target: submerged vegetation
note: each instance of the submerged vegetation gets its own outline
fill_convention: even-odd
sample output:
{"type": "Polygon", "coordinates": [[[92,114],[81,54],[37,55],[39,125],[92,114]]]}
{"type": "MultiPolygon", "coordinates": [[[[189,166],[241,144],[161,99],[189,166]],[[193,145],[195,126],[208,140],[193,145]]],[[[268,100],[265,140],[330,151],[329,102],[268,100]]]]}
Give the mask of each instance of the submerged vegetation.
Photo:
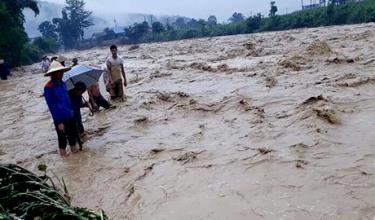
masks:
{"type": "Polygon", "coordinates": [[[70,202],[68,193],[63,179],[60,180],[57,178],[60,185],[64,192],[62,195],[52,179],[46,175],[47,169],[45,165],[40,165],[38,168],[46,174],[42,176],[38,176],[35,174],[16,165],[8,164],[6,165],[0,165],[0,220],[27,219],[34,219],[55,220],[60,219],[83,220],[105,220],[109,218],[102,212],[98,214],[85,208],[73,207],[70,202]]]}

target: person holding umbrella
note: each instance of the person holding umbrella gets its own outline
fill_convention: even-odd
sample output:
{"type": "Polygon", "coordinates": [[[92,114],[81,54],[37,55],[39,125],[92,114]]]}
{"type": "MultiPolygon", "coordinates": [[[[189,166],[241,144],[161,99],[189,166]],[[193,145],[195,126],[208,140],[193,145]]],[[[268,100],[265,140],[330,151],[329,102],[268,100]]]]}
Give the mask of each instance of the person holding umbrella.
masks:
{"type": "Polygon", "coordinates": [[[79,151],[79,149],[76,145],[80,142],[77,129],[76,122],[74,117],[74,113],[65,83],[62,80],[64,73],[70,69],[70,68],[64,66],[60,63],[56,61],[52,61],[49,71],[44,75],[52,79],[45,85],[44,90],[44,96],[50,112],[52,116],[54,122],[55,128],[58,138],[58,143],[59,151],[60,155],[64,157],[68,155],[66,149],[68,141],[69,143],[71,152],[75,153],[79,151]]]}

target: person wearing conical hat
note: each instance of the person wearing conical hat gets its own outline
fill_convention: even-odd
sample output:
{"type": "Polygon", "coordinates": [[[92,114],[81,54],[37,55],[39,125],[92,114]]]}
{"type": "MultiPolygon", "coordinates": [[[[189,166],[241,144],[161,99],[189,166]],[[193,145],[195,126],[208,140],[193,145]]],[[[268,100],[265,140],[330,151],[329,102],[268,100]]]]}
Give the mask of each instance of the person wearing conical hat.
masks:
{"type": "Polygon", "coordinates": [[[55,128],[58,138],[58,142],[59,152],[62,157],[69,155],[68,154],[66,149],[69,141],[71,152],[76,153],[80,149],[76,146],[79,140],[77,130],[76,123],[72,106],[67,89],[66,85],[62,80],[64,72],[68,71],[70,68],[64,66],[59,62],[53,61],[50,66],[50,70],[44,75],[51,78],[49,82],[45,85],[44,90],[44,96],[50,112],[52,116],[54,122],[55,128]]]}

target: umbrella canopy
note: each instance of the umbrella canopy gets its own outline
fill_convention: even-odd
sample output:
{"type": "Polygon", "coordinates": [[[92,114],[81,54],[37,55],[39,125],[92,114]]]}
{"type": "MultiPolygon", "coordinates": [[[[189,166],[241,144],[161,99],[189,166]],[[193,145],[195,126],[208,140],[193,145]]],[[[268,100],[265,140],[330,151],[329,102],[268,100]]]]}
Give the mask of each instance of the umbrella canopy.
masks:
{"type": "Polygon", "coordinates": [[[77,65],[73,67],[72,68],[72,69],[64,73],[63,80],[66,84],[68,90],[70,90],[74,88],[74,84],[78,82],[82,82],[88,87],[96,83],[97,83],[103,72],[103,70],[84,65],[77,65]]]}

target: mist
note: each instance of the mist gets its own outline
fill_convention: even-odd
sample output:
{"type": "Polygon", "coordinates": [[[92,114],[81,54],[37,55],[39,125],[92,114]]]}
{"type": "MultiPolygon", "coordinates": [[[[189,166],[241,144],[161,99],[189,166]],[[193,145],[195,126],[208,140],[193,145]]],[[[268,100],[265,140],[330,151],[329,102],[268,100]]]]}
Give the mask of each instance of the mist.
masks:
{"type": "MultiPolygon", "coordinates": [[[[220,22],[224,22],[235,12],[240,12],[247,16],[258,13],[268,14],[271,2],[263,0],[234,0],[230,1],[222,0],[206,0],[202,1],[180,0],[179,1],[173,0],[136,0],[138,1],[130,0],[108,0],[104,2],[103,0],[88,0],[87,3],[87,8],[92,11],[96,15],[104,18],[113,20],[117,16],[119,16],[123,13],[138,13],[158,15],[179,15],[194,18],[202,18],[206,19],[211,15],[216,15],[220,22]]],[[[275,2],[279,9],[279,14],[282,14],[300,9],[300,0],[280,0],[275,2]]],[[[65,0],[48,0],[46,1],[57,3],[64,4],[65,0]]]]}

